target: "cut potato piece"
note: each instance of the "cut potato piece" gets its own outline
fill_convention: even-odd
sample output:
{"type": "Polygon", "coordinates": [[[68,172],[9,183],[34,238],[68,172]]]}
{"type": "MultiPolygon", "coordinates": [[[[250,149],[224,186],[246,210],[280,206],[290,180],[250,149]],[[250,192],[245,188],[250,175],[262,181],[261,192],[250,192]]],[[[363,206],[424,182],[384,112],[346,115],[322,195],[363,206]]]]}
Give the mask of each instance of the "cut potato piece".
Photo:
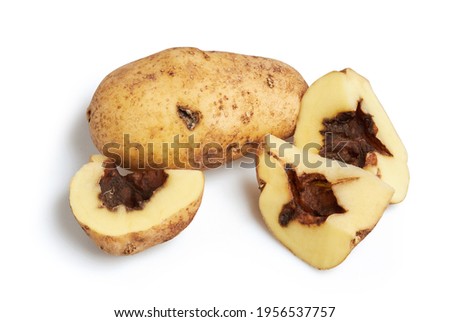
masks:
{"type": "Polygon", "coordinates": [[[349,68],[339,72],[335,71],[322,77],[312,84],[303,97],[298,121],[293,143],[301,149],[307,149],[313,153],[318,153],[324,157],[334,159],[358,166],[375,174],[395,189],[391,203],[399,203],[405,198],[409,182],[409,173],[407,163],[407,152],[385,111],[375,95],[368,81],[363,77],[349,68]]]}
{"type": "Polygon", "coordinates": [[[204,184],[204,177],[202,171],[190,170],[159,170],[155,173],[135,173],[124,176],[120,175],[110,159],[100,155],[91,156],[90,162],[82,167],[72,179],[70,187],[70,203],[74,216],[88,236],[105,252],[115,255],[127,255],[136,253],[154,245],[170,240],[183,230],[191,221],[200,205],[202,197],[204,184]]]}
{"type": "Polygon", "coordinates": [[[309,264],[319,269],[329,269],[341,263],[351,251],[376,225],[390,201],[394,191],[390,186],[371,173],[360,168],[333,160],[323,158],[316,154],[301,154],[300,150],[289,143],[273,136],[267,136],[264,150],[260,149],[258,157],[257,174],[261,191],[259,206],[265,222],[276,238],[297,256],[309,264]]]}

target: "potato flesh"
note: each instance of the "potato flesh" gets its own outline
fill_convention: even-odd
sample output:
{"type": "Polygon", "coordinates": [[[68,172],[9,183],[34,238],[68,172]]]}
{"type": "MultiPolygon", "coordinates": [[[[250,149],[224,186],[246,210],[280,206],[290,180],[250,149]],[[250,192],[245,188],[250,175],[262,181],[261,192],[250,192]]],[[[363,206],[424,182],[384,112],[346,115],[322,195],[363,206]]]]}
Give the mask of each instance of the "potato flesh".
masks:
{"type": "Polygon", "coordinates": [[[322,77],[312,84],[302,99],[298,122],[294,137],[294,144],[300,148],[309,147],[312,153],[317,153],[323,143],[323,137],[320,132],[323,128],[322,121],[326,118],[332,118],[341,112],[355,111],[359,101],[362,99],[361,106],[365,113],[371,114],[378,129],[377,137],[393,155],[393,157],[375,152],[378,161],[376,166],[366,166],[364,169],[380,176],[385,182],[394,187],[395,191],[391,203],[397,203],[403,200],[406,196],[409,180],[409,173],[407,165],[407,153],[405,148],[386,113],[367,80],[352,70],[347,69],[340,72],[332,72],[322,77]]]}
{"type": "MultiPolygon", "coordinates": [[[[139,157],[144,161],[142,165],[146,167],[149,160],[154,161],[153,167],[166,168],[205,168],[208,154],[204,148],[206,144],[213,142],[222,149],[220,154],[213,155],[214,162],[218,165],[242,155],[240,150],[247,142],[260,142],[265,134],[270,133],[284,138],[293,135],[299,110],[301,98],[307,86],[300,74],[291,67],[279,61],[258,57],[219,52],[204,52],[194,48],[173,48],[133,62],[118,69],[107,76],[102,82],[94,95],[88,111],[91,135],[96,146],[101,152],[107,143],[124,143],[123,134],[128,134],[131,142],[142,144],[143,152],[138,149],[131,149],[130,163],[121,159],[120,165],[137,169],[139,157]],[[171,146],[178,134],[180,142],[188,142],[189,135],[194,135],[194,141],[201,144],[195,151],[195,162],[189,163],[187,149],[179,150],[180,157],[176,158],[171,146]],[[179,112],[180,107],[200,116],[198,123],[194,126],[186,124],[179,112]],[[169,150],[167,163],[163,163],[163,144],[168,144],[169,150]],[[148,147],[148,143],[153,144],[153,152],[148,147]]],[[[124,157],[125,151],[122,147],[115,152],[124,157]]]]}
{"type": "Polygon", "coordinates": [[[294,164],[301,154],[300,150],[283,141],[272,136],[268,139],[276,145],[269,151],[277,157],[270,156],[263,150],[259,155],[259,161],[257,169],[258,176],[265,184],[260,196],[259,205],[264,221],[275,236],[279,240],[298,257],[311,265],[320,269],[326,269],[331,268],[341,263],[360,240],[356,233],[360,231],[371,230],[381,217],[393,193],[393,189],[375,176],[359,168],[348,165],[344,167],[336,161],[327,160],[317,155],[308,155],[308,161],[312,163],[321,162],[321,166],[308,168],[303,162],[297,168],[297,174],[306,173],[321,173],[332,183],[341,182],[343,183],[334,184],[332,188],[339,205],[346,209],[346,213],[330,215],[322,225],[303,225],[294,220],[284,227],[279,224],[278,220],[282,207],[292,199],[287,177],[284,168],[285,164],[294,164]],[[279,147],[282,145],[291,147],[283,150],[283,156],[280,156],[279,147]],[[271,167],[263,158],[267,158],[275,166],[271,167]]]}

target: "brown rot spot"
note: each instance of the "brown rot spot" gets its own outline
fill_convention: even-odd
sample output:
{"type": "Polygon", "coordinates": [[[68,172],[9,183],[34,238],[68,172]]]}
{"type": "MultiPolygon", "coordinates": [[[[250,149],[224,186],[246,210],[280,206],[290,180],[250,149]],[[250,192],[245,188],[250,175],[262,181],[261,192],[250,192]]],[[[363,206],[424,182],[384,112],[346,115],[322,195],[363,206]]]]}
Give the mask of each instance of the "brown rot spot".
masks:
{"type": "Polygon", "coordinates": [[[356,232],[355,237],[351,240],[351,244],[353,247],[355,246],[363,240],[372,230],[373,229],[364,229],[356,232]]]}
{"type": "Polygon", "coordinates": [[[103,167],[105,168],[104,173],[99,182],[101,192],[98,196],[104,207],[110,210],[114,210],[120,205],[124,205],[128,211],[143,209],[144,205],[152,196],[154,192],[164,184],[168,176],[163,170],[148,170],[130,173],[126,175],[121,175],[113,161],[110,160],[103,163],[103,167]]]}
{"type": "Polygon", "coordinates": [[[144,77],[147,79],[152,81],[156,80],[156,75],[153,73],[149,74],[148,74],[144,77]]]}
{"type": "Polygon", "coordinates": [[[274,86],[274,80],[272,75],[268,75],[267,79],[266,80],[267,84],[269,87],[270,88],[274,88],[275,84],[274,86]]]}
{"type": "Polygon", "coordinates": [[[178,116],[182,119],[186,126],[188,130],[192,131],[197,126],[200,121],[201,117],[201,113],[198,111],[193,111],[190,107],[179,104],[177,104],[177,112],[178,116]]]}
{"type": "Polygon", "coordinates": [[[86,114],[86,116],[89,123],[91,119],[91,113],[92,113],[90,108],[88,108],[86,114]]]}
{"type": "Polygon", "coordinates": [[[334,159],[363,168],[367,165],[371,165],[375,166],[378,163],[374,151],[386,156],[392,156],[391,152],[384,145],[376,136],[378,129],[371,115],[362,111],[361,106],[362,98],[358,103],[356,111],[344,112],[339,113],[333,118],[323,120],[324,129],[319,132],[324,136],[324,143],[319,153],[323,157],[334,159]]]}
{"type": "Polygon", "coordinates": [[[319,225],[326,221],[328,217],[333,214],[345,213],[347,211],[339,205],[332,189],[332,184],[328,181],[324,175],[317,173],[304,173],[299,177],[295,170],[288,164],[285,169],[288,179],[288,181],[293,198],[290,202],[284,205],[279,215],[279,224],[285,228],[293,219],[304,225],[319,225]]]}

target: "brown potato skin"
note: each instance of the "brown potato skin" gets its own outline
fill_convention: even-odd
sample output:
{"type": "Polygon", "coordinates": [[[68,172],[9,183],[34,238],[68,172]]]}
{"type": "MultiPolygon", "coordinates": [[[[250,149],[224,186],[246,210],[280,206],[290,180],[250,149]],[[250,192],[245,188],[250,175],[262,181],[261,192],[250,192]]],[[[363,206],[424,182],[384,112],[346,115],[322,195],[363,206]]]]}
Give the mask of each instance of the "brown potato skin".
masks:
{"type": "Polygon", "coordinates": [[[173,215],[164,222],[145,231],[135,232],[119,236],[110,236],[98,233],[85,224],[78,222],[83,230],[94,242],[100,249],[109,254],[118,256],[123,255],[130,255],[138,253],[146,249],[156,245],[170,240],[175,237],[188,226],[193,219],[200,205],[203,196],[200,197],[178,213],[173,215]]]}
{"type": "Polygon", "coordinates": [[[290,137],[294,132],[299,111],[301,99],[308,86],[300,74],[290,66],[272,59],[221,52],[205,52],[195,48],[171,48],[123,66],[109,74],[100,84],[93,97],[87,112],[91,135],[95,145],[100,152],[116,161],[121,167],[134,169],[162,168],[202,169],[216,167],[241,156],[249,147],[248,143],[261,143],[265,134],[270,133],[282,138],[290,137]],[[183,148],[174,153],[173,144],[178,136],[179,142],[189,142],[190,135],[195,145],[191,144],[192,149],[183,148]],[[166,143],[169,152],[163,157],[162,149],[166,143]],[[124,135],[128,136],[129,144],[125,144],[124,135]],[[190,118],[187,122],[182,113],[190,118]]]}

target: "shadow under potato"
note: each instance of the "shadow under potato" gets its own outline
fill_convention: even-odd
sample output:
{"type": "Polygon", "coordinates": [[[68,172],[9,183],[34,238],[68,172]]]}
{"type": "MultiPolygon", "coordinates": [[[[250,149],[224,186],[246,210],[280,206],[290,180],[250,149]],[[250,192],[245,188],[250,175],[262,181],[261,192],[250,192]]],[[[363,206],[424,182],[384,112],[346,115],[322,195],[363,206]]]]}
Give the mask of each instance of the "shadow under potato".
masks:
{"type": "MultiPolygon", "coordinates": [[[[244,178],[242,185],[243,192],[248,202],[247,203],[248,212],[250,213],[253,218],[258,224],[261,227],[266,231],[269,232],[269,231],[260,213],[259,204],[259,199],[260,193],[256,179],[256,174],[254,180],[252,180],[249,178],[244,178]]],[[[247,171],[252,171],[251,169],[247,171]]]]}

